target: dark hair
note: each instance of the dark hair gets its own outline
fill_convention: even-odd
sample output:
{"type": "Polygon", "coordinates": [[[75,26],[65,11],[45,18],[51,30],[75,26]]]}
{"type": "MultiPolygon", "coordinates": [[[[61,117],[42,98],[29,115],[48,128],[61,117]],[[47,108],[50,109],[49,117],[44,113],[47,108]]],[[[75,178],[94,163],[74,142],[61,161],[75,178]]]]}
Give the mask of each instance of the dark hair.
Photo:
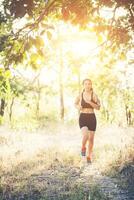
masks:
{"type": "Polygon", "coordinates": [[[92,83],[91,79],[86,78],[86,79],[83,80],[82,84],[86,83],[84,82],[87,81],[91,81],[92,83]]]}

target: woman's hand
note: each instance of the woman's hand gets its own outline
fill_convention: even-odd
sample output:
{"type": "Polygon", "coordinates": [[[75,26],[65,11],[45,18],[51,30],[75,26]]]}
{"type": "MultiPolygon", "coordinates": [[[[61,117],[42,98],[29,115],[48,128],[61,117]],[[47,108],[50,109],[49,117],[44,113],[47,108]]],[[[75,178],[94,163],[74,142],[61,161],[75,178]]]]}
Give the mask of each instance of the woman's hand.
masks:
{"type": "Polygon", "coordinates": [[[87,102],[94,108],[97,110],[100,110],[100,104],[92,102],[92,101],[87,102]]]}

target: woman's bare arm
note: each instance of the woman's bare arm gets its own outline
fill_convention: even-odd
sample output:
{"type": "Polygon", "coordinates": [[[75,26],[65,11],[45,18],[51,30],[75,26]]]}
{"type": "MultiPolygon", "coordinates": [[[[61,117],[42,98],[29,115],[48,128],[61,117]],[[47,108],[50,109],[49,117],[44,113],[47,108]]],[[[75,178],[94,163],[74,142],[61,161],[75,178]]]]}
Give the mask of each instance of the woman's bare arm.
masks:
{"type": "Polygon", "coordinates": [[[91,101],[88,102],[94,109],[99,110],[100,110],[100,104],[98,103],[99,102],[95,103],[91,101]]]}
{"type": "Polygon", "coordinates": [[[76,100],[75,98],[75,103],[74,103],[76,108],[79,110],[81,109],[80,100],[80,96],[77,96],[76,100]]]}
{"type": "Polygon", "coordinates": [[[90,101],[88,102],[93,108],[97,110],[100,110],[101,105],[100,105],[100,101],[98,97],[96,94],[93,94],[93,100],[94,100],[94,102],[90,101]],[[95,102],[95,103],[94,103],[95,102]]]}

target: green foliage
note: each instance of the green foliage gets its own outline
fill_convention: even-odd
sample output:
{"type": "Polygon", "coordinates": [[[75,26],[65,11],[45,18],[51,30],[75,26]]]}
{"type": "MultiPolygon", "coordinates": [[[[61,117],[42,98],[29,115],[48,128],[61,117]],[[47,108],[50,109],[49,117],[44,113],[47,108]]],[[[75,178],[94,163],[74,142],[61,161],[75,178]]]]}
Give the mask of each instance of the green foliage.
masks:
{"type": "MultiPolygon", "coordinates": [[[[42,33],[47,32],[47,36],[51,41],[52,34],[47,28],[52,25],[48,23],[50,17],[54,19],[58,18],[57,13],[65,20],[70,21],[74,24],[78,24],[86,28],[86,24],[94,24],[93,29],[96,33],[100,44],[104,42],[102,36],[106,31],[109,33],[107,39],[110,43],[110,47],[117,45],[124,44],[126,45],[132,38],[130,32],[133,28],[133,24],[131,22],[130,18],[134,9],[132,8],[133,2],[131,1],[104,1],[89,1],[85,0],[77,1],[79,0],[71,1],[73,0],[63,1],[47,1],[45,2],[40,0],[36,1],[22,1],[12,0],[8,1],[6,0],[2,3],[5,9],[5,15],[9,18],[9,15],[7,15],[7,10],[14,16],[10,18],[12,22],[4,23],[8,25],[13,23],[13,17],[14,18],[23,17],[26,13],[29,15],[26,26],[24,26],[24,33],[23,31],[23,27],[19,34],[9,34],[9,32],[12,32],[12,25],[8,31],[8,35],[6,34],[0,36],[1,51],[5,51],[5,57],[9,56],[4,65],[8,65],[12,63],[17,64],[21,62],[25,59],[30,59],[25,55],[25,51],[31,51],[32,46],[36,47],[37,51],[42,58],[43,54],[44,40],[40,37],[42,33]],[[113,8],[113,18],[107,21],[101,17],[99,11],[104,7],[109,7],[113,8]],[[114,18],[114,8],[118,9],[122,7],[126,9],[128,13],[125,17],[120,17],[117,19],[114,18]],[[30,15],[36,16],[33,23],[29,23],[30,15]],[[41,25],[43,27],[43,21],[47,21],[48,25],[44,24],[44,30],[42,29],[40,34],[39,31],[41,25]],[[32,37],[29,33],[33,31],[36,37],[32,37]],[[113,21],[115,22],[113,25],[113,21]]],[[[36,70],[36,64],[33,60],[34,55],[32,55],[32,60],[30,63],[36,70]]],[[[8,29],[8,27],[5,28],[8,29]]]]}
{"type": "Polygon", "coordinates": [[[2,98],[6,98],[6,96],[8,96],[10,89],[9,80],[11,76],[11,74],[9,70],[4,70],[2,67],[0,70],[0,97],[2,98]]]}
{"type": "Polygon", "coordinates": [[[32,10],[34,6],[34,4],[33,0],[26,1],[24,0],[25,1],[10,0],[11,1],[4,0],[4,3],[3,3],[6,10],[8,9],[8,10],[12,16],[16,17],[14,18],[21,17],[22,17],[27,13],[30,15],[32,15],[32,10]]]}
{"type": "Polygon", "coordinates": [[[6,35],[1,35],[0,38],[0,52],[4,50],[6,47],[6,42],[8,38],[8,36],[6,35]]]}
{"type": "MultiPolygon", "coordinates": [[[[96,65],[103,65],[98,67],[99,71],[96,75],[87,70],[87,74],[92,74],[95,81],[97,91],[102,100],[102,108],[101,112],[103,120],[109,120],[109,114],[112,115],[112,120],[117,117],[114,110],[117,105],[116,100],[118,97],[118,90],[120,89],[123,96],[123,100],[125,105],[127,104],[132,110],[132,103],[128,100],[133,99],[132,91],[127,89],[123,90],[119,87],[119,81],[117,76],[112,71],[114,65],[118,60],[123,61],[127,61],[127,52],[131,50],[132,46],[133,20],[133,0],[126,1],[100,0],[102,1],[72,0],[63,1],[57,0],[46,1],[40,0],[23,1],[11,0],[9,1],[5,0],[1,4],[5,7],[0,15],[0,54],[2,69],[0,69],[0,97],[6,99],[18,98],[29,93],[29,91],[37,92],[35,88],[30,86],[26,89],[24,83],[12,79],[11,76],[10,67],[18,67],[20,63],[25,67],[31,67],[36,70],[40,70],[42,66],[44,66],[58,72],[58,67],[60,62],[60,58],[57,58],[57,52],[60,47],[57,44],[56,48],[51,44],[56,42],[53,39],[58,31],[58,20],[70,21],[72,24],[80,27],[80,30],[87,30],[96,34],[96,39],[100,48],[96,56],[98,60],[96,65]],[[24,17],[27,20],[25,25],[15,33],[13,29],[14,21],[17,17],[19,23],[19,19],[24,17]],[[100,11],[107,8],[111,8],[113,15],[110,19],[105,19],[101,16],[100,11]],[[120,8],[123,8],[125,12],[123,16],[115,17],[120,8]],[[48,42],[50,46],[47,46],[48,42]],[[111,114],[109,112],[110,109],[111,114]]],[[[65,50],[63,57],[63,76],[65,75],[65,84],[68,89],[68,93],[80,89],[81,70],[84,63],[87,63],[85,59],[73,57],[72,55],[67,55],[65,50]],[[64,74],[65,67],[65,63],[67,63],[69,69],[67,74],[64,74]]],[[[56,115],[48,117],[49,118],[56,119],[56,115]]],[[[58,77],[53,80],[58,83],[58,77]]]]}

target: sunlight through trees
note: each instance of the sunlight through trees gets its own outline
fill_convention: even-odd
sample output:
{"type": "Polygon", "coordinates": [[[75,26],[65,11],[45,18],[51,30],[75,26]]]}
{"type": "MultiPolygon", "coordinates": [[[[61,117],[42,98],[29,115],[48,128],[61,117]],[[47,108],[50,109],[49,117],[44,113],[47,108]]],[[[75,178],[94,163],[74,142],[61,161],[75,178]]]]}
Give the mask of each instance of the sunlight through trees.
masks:
{"type": "Polygon", "coordinates": [[[5,119],[11,122],[17,120],[17,113],[18,105],[23,105],[22,117],[32,119],[33,118],[39,120],[43,119],[44,124],[46,120],[58,120],[59,118],[66,121],[73,121],[76,114],[74,108],[74,98],[81,90],[81,81],[86,77],[91,77],[95,89],[100,96],[102,107],[100,117],[100,121],[104,122],[117,123],[121,125],[126,124],[132,125],[134,121],[133,94],[133,85],[134,87],[133,76],[133,32],[134,28],[133,23],[133,1],[70,1],[58,1],[54,0],[46,1],[23,1],[9,0],[11,1],[1,0],[0,21],[0,86],[1,103],[0,107],[1,123],[5,119]]]}

